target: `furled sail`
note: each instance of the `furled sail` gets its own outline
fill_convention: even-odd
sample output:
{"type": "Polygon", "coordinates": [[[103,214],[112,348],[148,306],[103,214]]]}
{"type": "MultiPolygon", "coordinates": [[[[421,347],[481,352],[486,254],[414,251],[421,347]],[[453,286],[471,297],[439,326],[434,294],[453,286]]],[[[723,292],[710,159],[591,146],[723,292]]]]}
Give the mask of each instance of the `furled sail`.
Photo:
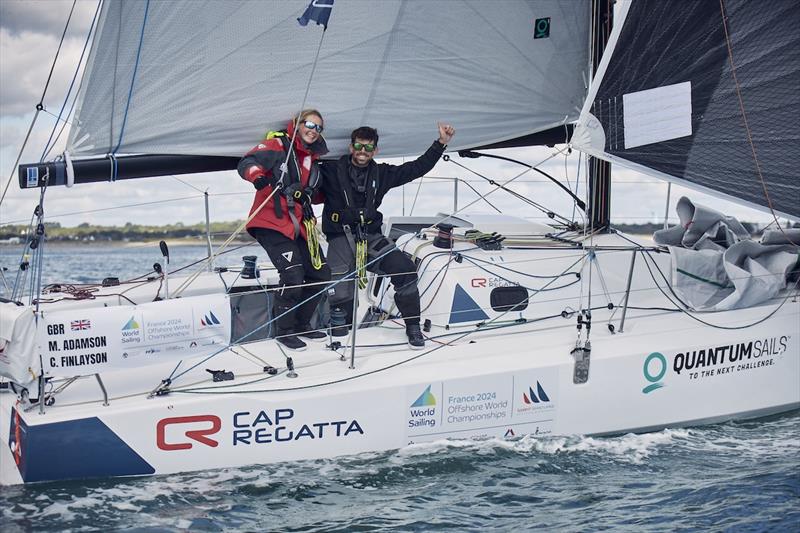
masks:
{"type": "MultiPolygon", "coordinates": [[[[426,1],[384,0],[377,2],[339,0],[333,8],[310,86],[306,107],[319,108],[326,120],[326,141],[334,154],[345,151],[351,129],[366,124],[379,129],[383,156],[417,155],[436,134],[436,120],[449,120],[458,127],[458,147],[476,146],[511,139],[576,121],[585,96],[588,67],[589,4],[570,0],[491,1],[477,0],[426,1]]],[[[84,78],[67,148],[75,157],[112,154],[191,154],[239,156],[271,129],[281,129],[301,105],[322,33],[320,26],[301,27],[297,21],[309,0],[280,1],[124,0],[104,3],[98,31],[84,78]]]]}
{"type": "Polygon", "coordinates": [[[800,3],[793,0],[778,0],[768,3],[739,0],[690,1],[638,0],[627,3],[615,24],[609,46],[589,94],[573,139],[574,145],[584,152],[721,196],[797,218],[800,214],[800,124],[796,119],[800,112],[800,3]]]}

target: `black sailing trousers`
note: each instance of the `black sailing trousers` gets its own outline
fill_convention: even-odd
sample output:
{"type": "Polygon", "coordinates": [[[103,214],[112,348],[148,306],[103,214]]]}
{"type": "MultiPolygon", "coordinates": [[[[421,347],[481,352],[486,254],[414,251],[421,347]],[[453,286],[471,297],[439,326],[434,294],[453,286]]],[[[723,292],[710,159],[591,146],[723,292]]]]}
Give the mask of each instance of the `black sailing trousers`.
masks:
{"type": "Polygon", "coordinates": [[[263,228],[251,228],[249,231],[264,249],[279,273],[281,289],[275,292],[274,315],[280,317],[276,321],[277,335],[285,335],[309,330],[309,322],[326,289],[325,283],[331,281],[331,271],[320,249],[323,266],[318,270],[313,267],[306,240],[301,237],[293,240],[277,231],[263,228]],[[294,309],[299,303],[306,301],[296,309],[294,309]]]}
{"type": "MultiPolygon", "coordinates": [[[[407,325],[420,323],[420,298],[417,285],[418,279],[414,262],[405,254],[395,247],[392,241],[380,233],[367,233],[366,237],[367,241],[367,270],[380,275],[389,275],[395,290],[395,302],[407,325]]],[[[347,313],[348,323],[352,323],[352,302],[354,295],[353,278],[352,274],[355,269],[355,253],[349,238],[345,235],[328,236],[328,257],[334,279],[339,279],[350,274],[350,278],[334,286],[334,294],[330,299],[331,307],[338,307],[347,313]]]]}

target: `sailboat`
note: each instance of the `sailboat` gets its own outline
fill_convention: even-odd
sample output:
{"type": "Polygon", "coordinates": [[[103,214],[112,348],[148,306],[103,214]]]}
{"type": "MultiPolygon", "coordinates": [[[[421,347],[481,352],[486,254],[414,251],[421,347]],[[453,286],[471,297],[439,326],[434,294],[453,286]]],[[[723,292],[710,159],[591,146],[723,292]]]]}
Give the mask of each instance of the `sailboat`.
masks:
{"type": "MultiPolygon", "coordinates": [[[[11,384],[0,396],[0,483],[11,484],[95,477],[146,475],[351,455],[448,438],[513,438],[525,435],[612,435],[770,415],[800,408],[800,309],[796,279],[797,238],[781,228],[769,268],[757,256],[747,256],[739,267],[753,279],[773,282],[756,297],[711,313],[693,308],[680,297],[678,276],[700,277],[676,270],[673,261],[685,239],[668,247],[615,231],[608,223],[608,176],[595,159],[583,225],[555,216],[549,224],[508,216],[453,213],[388,221],[386,231],[417,264],[427,349],[409,352],[387,281],[373,276],[357,301],[357,325],[301,354],[285,354],[272,337],[271,291],[278,279],[269,265],[216,268],[181,277],[164,272],[128,283],[107,279],[90,300],[2,302],[0,372],[11,384]]],[[[326,114],[326,139],[333,154],[344,152],[353,126],[367,123],[379,129],[385,157],[418,154],[436,117],[447,116],[459,127],[453,150],[469,157],[491,148],[568,142],[570,148],[796,219],[800,216],[799,188],[794,173],[800,136],[797,124],[777,118],[798,115],[798,5],[787,1],[765,6],[739,0],[691,3],[648,0],[625,2],[612,30],[609,3],[548,0],[448,3],[390,0],[374,3],[315,0],[308,9],[325,11],[324,25],[299,26],[306,2],[204,2],[106,1],[102,7],[66,151],[58,160],[20,166],[20,186],[33,188],[137,178],[231,168],[266,130],[279,130],[299,106],[301,94],[326,114]]],[[[692,241],[724,247],[717,235],[731,224],[723,215],[692,241]]],[[[709,211],[684,202],[692,230],[709,211]]],[[[734,281],[717,283],[720,302],[740,289],[734,281]]],[[[328,326],[328,311],[321,307],[317,326],[328,326]]]]}

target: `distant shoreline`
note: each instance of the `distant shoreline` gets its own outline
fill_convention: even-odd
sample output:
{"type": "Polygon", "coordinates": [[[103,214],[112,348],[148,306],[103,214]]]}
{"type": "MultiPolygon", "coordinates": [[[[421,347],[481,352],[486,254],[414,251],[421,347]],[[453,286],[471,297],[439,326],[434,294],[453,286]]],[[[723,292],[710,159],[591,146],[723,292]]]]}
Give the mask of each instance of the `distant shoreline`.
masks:
{"type": "MultiPolygon", "coordinates": [[[[47,247],[70,247],[79,246],[105,247],[128,248],[140,248],[151,246],[158,248],[160,241],[164,240],[169,247],[200,246],[207,247],[207,241],[182,239],[160,239],[149,241],[140,241],[132,240],[128,241],[112,240],[97,240],[93,241],[83,240],[55,240],[46,242],[47,247]]],[[[0,248],[5,249],[20,248],[24,243],[0,242],[0,248]]],[[[246,240],[235,240],[230,245],[251,244],[256,244],[255,240],[248,239],[246,240]]],[[[221,240],[219,241],[212,241],[212,248],[216,249],[226,242],[221,240]]]]}

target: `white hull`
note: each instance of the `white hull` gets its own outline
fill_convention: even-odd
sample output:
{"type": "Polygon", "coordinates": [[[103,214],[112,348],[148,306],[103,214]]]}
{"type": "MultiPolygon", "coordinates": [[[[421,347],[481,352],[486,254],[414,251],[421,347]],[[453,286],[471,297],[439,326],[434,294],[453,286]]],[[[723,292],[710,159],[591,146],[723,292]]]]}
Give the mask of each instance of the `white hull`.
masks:
{"type": "MultiPolygon", "coordinates": [[[[409,351],[401,325],[391,322],[358,331],[355,369],[350,368],[350,349],[333,352],[321,343],[293,356],[298,377],[289,377],[284,356],[272,339],[226,350],[173,383],[168,394],[147,399],[147,394],[174,370],[174,361],[102,375],[110,403],[104,407],[100,388],[93,376],[83,377],[65,389],[41,415],[37,405],[20,412],[13,393],[0,393],[1,479],[3,484],[87,477],[157,474],[319,458],[401,448],[411,443],[450,438],[517,437],[523,435],[598,435],[643,431],[767,415],[800,407],[800,303],[790,296],[773,316],[756,326],[731,330],[707,327],[682,313],[629,308],[623,333],[612,333],[606,326],[613,311],[601,308],[593,313],[589,378],[585,384],[574,384],[576,319],[554,316],[566,308],[578,306],[579,283],[546,298],[509,318],[525,317],[530,321],[492,330],[461,329],[437,327],[437,300],[451,306],[445,289],[423,296],[423,318],[431,316],[434,323],[425,351],[409,351]],[[233,371],[235,381],[212,383],[206,368],[233,371]],[[245,350],[282,371],[272,378],[262,372],[263,363],[247,355],[245,350]]],[[[704,320],[725,328],[750,324],[766,316],[785,300],[785,294],[763,305],[742,310],[700,315],[704,320]]],[[[606,283],[616,302],[625,291],[630,252],[602,257],[606,283]]],[[[657,307],[669,303],[652,286],[641,263],[635,269],[630,306],[657,307]]],[[[541,252],[552,261],[568,264],[582,252],[561,249],[541,252]]],[[[606,303],[596,279],[592,293],[597,307],[606,303]]],[[[466,268],[459,274],[453,264],[451,276],[475,276],[466,268]]],[[[546,272],[550,268],[538,262],[535,271],[546,272]]],[[[612,319],[619,329],[620,309],[612,319]]],[[[502,261],[513,263],[510,250],[502,261]]],[[[429,274],[421,273],[421,288],[429,274]]],[[[606,235],[606,245],[617,241],[606,235]]]]}

